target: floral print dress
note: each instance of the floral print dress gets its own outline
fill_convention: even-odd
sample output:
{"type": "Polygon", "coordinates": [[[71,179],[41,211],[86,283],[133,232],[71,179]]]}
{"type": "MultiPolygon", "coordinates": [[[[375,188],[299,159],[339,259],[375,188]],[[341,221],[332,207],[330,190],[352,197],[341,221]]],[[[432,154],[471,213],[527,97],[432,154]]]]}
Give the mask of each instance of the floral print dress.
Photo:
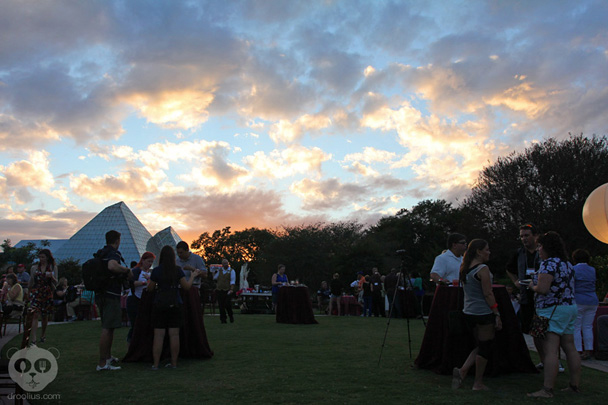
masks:
{"type": "Polygon", "coordinates": [[[47,278],[45,274],[48,271],[53,273],[53,269],[49,265],[45,271],[38,270],[37,268],[33,275],[34,279],[32,288],[30,289],[31,305],[31,309],[41,313],[41,315],[46,315],[53,312],[53,283],[52,278],[47,278]]]}

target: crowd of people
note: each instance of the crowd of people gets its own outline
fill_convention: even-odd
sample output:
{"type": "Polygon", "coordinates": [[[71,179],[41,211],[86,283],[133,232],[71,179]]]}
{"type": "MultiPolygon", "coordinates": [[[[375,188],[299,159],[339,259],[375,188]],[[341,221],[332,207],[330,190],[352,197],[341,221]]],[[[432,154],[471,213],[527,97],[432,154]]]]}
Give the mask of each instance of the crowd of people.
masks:
{"type": "MultiPolygon", "coordinates": [[[[520,226],[520,238],[522,245],[507,264],[507,274],[519,291],[514,301],[522,332],[534,335],[534,343],[541,361],[536,367],[544,372],[542,388],[527,395],[536,398],[553,398],[557,373],[565,371],[560,360],[560,349],[565,353],[569,374],[569,384],[563,391],[580,392],[581,359],[588,359],[594,347],[592,325],[599,302],[595,286],[596,275],[594,267],[589,266],[589,253],[581,249],[575,250],[572,255],[573,267],[562,239],[556,232],[548,232],[541,235],[531,223],[520,226]],[[540,316],[549,323],[543,333],[539,333],[539,327],[536,321],[540,316]]],[[[430,277],[437,283],[458,283],[464,287],[464,317],[475,338],[475,347],[461,366],[453,368],[452,389],[460,388],[470,369],[475,366],[474,390],[489,390],[483,381],[484,370],[490,355],[495,334],[502,328],[500,311],[492,290],[493,277],[487,264],[490,256],[490,248],[486,240],[476,239],[467,244],[463,235],[455,234],[448,238],[448,252],[437,257],[430,277]],[[458,273],[454,272],[458,261],[458,273]]]]}
{"type": "MultiPolygon", "coordinates": [[[[80,291],[78,302],[74,301],[75,290],[71,290],[65,278],[58,278],[57,266],[49,249],[40,249],[37,261],[28,273],[23,265],[8,267],[0,296],[4,316],[20,316],[26,307],[32,314],[30,345],[45,342],[49,316],[57,306],[65,305],[69,320],[75,320],[75,308],[84,303],[98,308],[101,318],[101,332],[97,370],[119,370],[118,359],[111,354],[115,329],[122,326],[121,296],[126,295],[126,308],[130,325],[126,340],[130,342],[144,291],[155,292],[152,313],[153,339],[153,370],[158,370],[165,337],[168,333],[171,359],[165,367],[176,368],[180,349],[179,332],[184,323],[183,302],[179,291],[201,286],[201,279],[207,279],[208,272],[204,260],[190,251],[186,242],[180,242],[175,246],[164,246],[160,253],[157,266],[152,268],[157,256],[146,251],[138,261],[126,266],[119,250],[121,233],[110,230],[105,236],[107,245],[97,252],[110,276],[103,292],[98,294],[85,290],[80,291]]],[[[511,257],[506,266],[506,272],[513,285],[512,300],[522,333],[533,334],[538,316],[549,320],[545,333],[533,339],[541,361],[536,367],[544,373],[542,388],[527,395],[531,397],[553,397],[557,373],[565,371],[560,356],[560,347],[565,355],[569,373],[568,391],[580,392],[581,360],[588,360],[593,354],[594,337],[592,327],[599,302],[596,292],[596,274],[587,251],[578,249],[568,256],[562,238],[555,232],[540,233],[531,223],[520,226],[519,235],[522,245],[511,257]]],[[[446,250],[436,257],[430,272],[430,281],[438,285],[462,286],[464,294],[463,316],[475,342],[475,346],[462,365],[452,370],[452,388],[457,389],[461,387],[470,370],[475,369],[472,390],[489,390],[483,379],[496,332],[502,330],[501,311],[493,292],[493,274],[488,265],[491,252],[487,240],[475,239],[467,243],[465,235],[455,233],[448,235],[446,250]]],[[[422,318],[425,286],[419,273],[407,274],[394,268],[384,276],[375,266],[368,275],[360,271],[353,283],[343,283],[336,272],[329,282],[323,280],[316,296],[319,310],[329,315],[343,315],[341,300],[344,294],[353,294],[361,308],[361,317],[402,316],[399,290],[411,289],[416,297],[416,314],[422,318]]],[[[231,300],[235,295],[236,274],[227,259],[222,259],[222,265],[213,273],[221,323],[234,322],[231,300]]],[[[277,302],[279,289],[290,282],[281,263],[271,279],[273,309],[277,302]]],[[[597,323],[605,326],[608,322],[607,317],[597,323]]]]}
{"type": "Polygon", "coordinates": [[[17,264],[17,273],[14,272],[15,266],[10,264],[3,275],[2,286],[0,293],[0,302],[2,310],[2,316],[6,319],[14,319],[18,321],[25,318],[26,310],[32,314],[32,325],[29,340],[30,345],[46,342],[46,330],[51,317],[56,313],[62,314],[65,310],[67,314],[67,320],[72,321],[76,319],[75,309],[82,304],[91,305],[93,292],[86,292],[82,290],[82,285],[69,287],[66,277],[58,278],[58,269],[51,251],[45,248],[40,250],[37,256],[38,260],[31,267],[29,273],[24,264],[17,264]]]}
{"type": "Polygon", "coordinates": [[[348,315],[343,310],[341,302],[343,296],[352,296],[356,298],[362,317],[386,317],[390,314],[394,318],[400,318],[404,316],[402,309],[401,295],[395,293],[399,291],[412,290],[415,297],[414,310],[418,318],[423,318],[423,298],[426,292],[421,276],[416,271],[407,276],[394,268],[386,275],[382,275],[377,267],[373,267],[370,274],[359,271],[355,280],[348,284],[342,282],[338,273],[333,274],[332,279],[329,284],[325,281],[321,281],[321,285],[316,294],[316,301],[320,312],[330,315],[334,315],[334,308],[336,315],[348,315]]]}

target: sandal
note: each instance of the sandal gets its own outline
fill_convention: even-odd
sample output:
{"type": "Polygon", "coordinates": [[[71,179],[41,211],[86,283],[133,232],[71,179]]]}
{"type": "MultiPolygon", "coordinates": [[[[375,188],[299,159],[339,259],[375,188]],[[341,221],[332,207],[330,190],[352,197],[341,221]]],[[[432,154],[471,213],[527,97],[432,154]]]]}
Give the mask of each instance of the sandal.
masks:
{"type": "Polygon", "coordinates": [[[539,398],[552,398],[553,396],[553,389],[544,387],[542,389],[536,392],[527,394],[528,397],[539,398]]]}
{"type": "Polygon", "coordinates": [[[460,373],[460,369],[455,367],[453,370],[452,379],[452,386],[451,384],[452,389],[457,389],[461,387],[462,385],[462,378],[460,373]]]}
{"type": "Polygon", "coordinates": [[[564,388],[560,391],[564,392],[567,392],[580,393],[578,386],[573,385],[569,383],[569,386],[566,388],[564,388]]]}

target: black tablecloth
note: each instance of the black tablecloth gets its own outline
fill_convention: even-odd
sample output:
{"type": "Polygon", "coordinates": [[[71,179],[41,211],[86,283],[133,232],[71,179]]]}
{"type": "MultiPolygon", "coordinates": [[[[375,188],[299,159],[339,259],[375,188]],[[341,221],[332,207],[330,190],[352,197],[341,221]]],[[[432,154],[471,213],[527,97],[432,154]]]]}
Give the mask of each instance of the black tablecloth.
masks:
{"type": "MultiPolygon", "coordinates": [[[[595,317],[594,318],[593,324],[594,344],[594,351],[599,351],[598,346],[598,339],[597,320],[598,318],[603,315],[608,315],[608,306],[598,306],[595,317]]],[[[590,350],[586,348],[585,348],[585,350],[590,350]]]]}
{"type": "MultiPolygon", "coordinates": [[[[187,291],[180,288],[181,297],[183,301],[184,319],[184,325],[180,330],[180,350],[179,357],[184,358],[211,358],[213,354],[208,342],[204,325],[198,288],[191,288],[187,291]]],[[[144,290],[142,296],[128,352],[123,360],[125,362],[152,362],[152,351],[154,330],[151,325],[152,310],[155,293],[150,293],[144,290]]],[[[169,336],[165,336],[162,359],[170,357],[169,346],[169,336]]]]}
{"type": "MultiPolygon", "coordinates": [[[[418,357],[415,361],[417,367],[431,370],[437,373],[449,375],[454,367],[460,367],[464,362],[475,345],[472,334],[457,336],[450,336],[448,326],[448,315],[450,311],[463,308],[464,295],[462,287],[438,286],[431,307],[425,333],[418,357]]],[[[497,331],[491,355],[486,368],[486,375],[494,376],[502,373],[519,372],[534,373],[538,372],[533,364],[516,315],[505,287],[494,285],[493,290],[500,313],[503,327],[501,331],[497,331]]]]}
{"type": "Polygon", "coordinates": [[[304,324],[314,324],[318,323],[314,317],[311,300],[308,288],[302,286],[296,287],[286,286],[280,288],[278,294],[278,301],[276,307],[276,319],[277,323],[304,324]]]}

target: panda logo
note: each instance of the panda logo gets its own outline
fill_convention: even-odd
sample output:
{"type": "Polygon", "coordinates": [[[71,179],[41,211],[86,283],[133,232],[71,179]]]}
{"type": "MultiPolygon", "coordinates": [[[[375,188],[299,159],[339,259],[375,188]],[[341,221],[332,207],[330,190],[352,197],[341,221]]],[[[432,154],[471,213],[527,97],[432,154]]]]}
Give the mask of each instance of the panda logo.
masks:
{"type": "Polygon", "coordinates": [[[48,350],[34,346],[33,346],[16,351],[12,356],[9,353],[10,359],[8,367],[10,377],[26,392],[37,392],[42,390],[57,377],[58,369],[56,358],[60,356],[56,348],[57,356],[55,356],[48,350]]]}

